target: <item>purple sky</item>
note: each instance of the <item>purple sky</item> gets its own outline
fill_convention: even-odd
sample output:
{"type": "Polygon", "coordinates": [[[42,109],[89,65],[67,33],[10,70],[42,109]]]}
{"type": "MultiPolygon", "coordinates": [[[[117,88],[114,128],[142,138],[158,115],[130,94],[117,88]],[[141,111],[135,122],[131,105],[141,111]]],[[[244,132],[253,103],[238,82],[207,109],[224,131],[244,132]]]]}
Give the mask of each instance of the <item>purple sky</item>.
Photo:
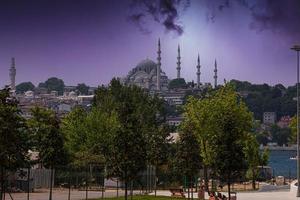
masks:
{"type": "MultiPolygon", "coordinates": [[[[31,81],[35,84],[45,81],[49,77],[55,76],[63,79],[66,85],[74,85],[83,82],[91,86],[108,83],[113,76],[122,77],[140,61],[146,58],[156,60],[157,38],[161,37],[162,53],[162,68],[171,80],[176,74],[176,63],[177,45],[180,44],[182,57],[182,75],[187,81],[196,80],[196,61],[198,52],[201,58],[201,80],[205,82],[212,82],[213,76],[213,64],[216,57],[218,64],[219,82],[232,79],[246,80],[255,83],[260,83],[292,85],[296,79],[296,54],[288,49],[294,44],[300,41],[300,33],[298,28],[293,29],[293,17],[281,15],[285,20],[273,17],[278,21],[261,28],[259,23],[253,23],[254,18],[253,11],[233,0],[228,8],[221,9],[219,3],[227,0],[218,0],[212,3],[208,0],[190,1],[188,8],[182,9],[175,21],[183,27],[184,32],[180,35],[173,31],[167,31],[163,25],[148,16],[143,19],[144,24],[138,26],[129,20],[129,16],[136,11],[130,5],[131,1],[121,0],[68,0],[28,0],[24,1],[10,0],[1,0],[0,5],[0,87],[9,83],[8,71],[11,57],[16,57],[17,83],[31,81]],[[140,29],[147,29],[147,34],[140,29]]],[[[282,3],[284,9],[288,9],[294,0],[273,0],[282,3]]]]}

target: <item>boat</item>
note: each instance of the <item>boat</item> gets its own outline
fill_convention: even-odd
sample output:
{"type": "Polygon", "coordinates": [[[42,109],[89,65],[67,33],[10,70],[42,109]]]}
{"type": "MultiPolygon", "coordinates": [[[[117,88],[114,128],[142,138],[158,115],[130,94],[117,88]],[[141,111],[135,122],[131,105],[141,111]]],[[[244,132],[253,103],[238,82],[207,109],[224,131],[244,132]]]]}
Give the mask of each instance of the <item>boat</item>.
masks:
{"type": "Polygon", "coordinates": [[[290,160],[297,160],[297,156],[293,156],[295,157],[290,157],[290,160]]]}

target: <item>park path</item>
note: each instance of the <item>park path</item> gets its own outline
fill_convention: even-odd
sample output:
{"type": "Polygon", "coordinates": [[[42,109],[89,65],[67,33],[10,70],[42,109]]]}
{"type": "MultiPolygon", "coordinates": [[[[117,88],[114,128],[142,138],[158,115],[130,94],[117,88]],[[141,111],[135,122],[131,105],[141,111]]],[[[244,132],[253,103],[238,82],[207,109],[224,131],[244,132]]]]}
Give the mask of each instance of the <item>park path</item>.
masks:
{"type": "MultiPolygon", "coordinates": [[[[289,191],[274,191],[272,192],[241,192],[237,194],[237,200],[300,200],[300,198],[297,198],[292,195],[289,191]]],[[[48,191],[43,191],[32,193],[30,195],[30,200],[48,200],[49,196],[48,191]]],[[[53,200],[68,200],[68,190],[54,190],[53,193],[53,200]]],[[[85,195],[86,195],[85,191],[72,190],[71,195],[71,200],[80,200],[85,199],[85,195]]],[[[12,194],[13,200],[27,200],[27,194],[25,193],[14,193],[12,194]]],[[[101,192],[89,191],[88,194],[88,198],[92,199],[95,198],[101,198],[102,193],[101,192]]],[[[104,197],[116,197],[117,195],[116,191],[114,190],[108,190],[104,193],[104,197]]],[[[157,195],[168,196],[170,196],[170,192],[165,190],[166,191],[157,191],[157,195]]],[[[124,195],[124,191],[119,191],[119,196],[124,195]]],[[[11,200],[11,198],[7,194],[5,200],[11,200]]],[[[194,199],[196,199],[197,195],[198,194],[194,193],[194,199]]],[[[134,193],[139,194],[138,190],[134,193]]],[[[208,197],[205,198],[208,199],[208,197]]]]}
{"type": "MultiPolygon", "coordinates": [[[[30,200],[48,200],[49,198],[49,192],[48,190],[44,190],[38,192],[30,193],[30,200]]],[[[68,190],[53,190],[53,200],[68,200],[68,190]]],[[[86,192],[84,191],[72,190],[71,193],[71,200],[81,200],[86,198],[86,192]]],[[[13,200],[27,200],[27,193],[11,193],[13,200]]],[[[102,196],[102,192],[98,191],[89,191],[88,193],[88,197],[89,199],[94,198],[101,198],[102,196]]],[[[108,190],[104,192],[104,197],[115,197],[117,196],[117,192],[113,190],[108,190]]],[[[8,194],[6,194],[6,196],[5,200],[12,200],[8,194]]],[[[124,192],[120,190],[119,193],[120,196],[124,195],[124,192]]]]}
{"type": "MultiPolygon", "coordinates": [[[[292,195],[289,190],[285,190],[283,191],[257,192],[243,192],[237,193],[237,200],[300,200],[300,198],[298,198],[292,195]]],[[[159,191],[158,190],[157,195],[167,196],[170,196],[170,192],[168,191],[159,191]]],[[[198,196],[196,195],[198,194],[194,193],[194,198],[198,196]]],[[[207,193],[206,195],[206,199],[208,199],[207,193]]],[[[227,196],[227,195],[225,192],[224,194],[227,196]]]]}

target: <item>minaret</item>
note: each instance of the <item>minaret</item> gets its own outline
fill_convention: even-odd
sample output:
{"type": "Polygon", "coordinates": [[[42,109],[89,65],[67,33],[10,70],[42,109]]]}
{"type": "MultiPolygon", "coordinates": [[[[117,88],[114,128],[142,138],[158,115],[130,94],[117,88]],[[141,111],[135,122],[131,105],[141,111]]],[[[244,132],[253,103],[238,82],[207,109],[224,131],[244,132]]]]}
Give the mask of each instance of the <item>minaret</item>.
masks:
{"type": "Polygon", "coordinates": [[[197,74],[196,72],[197,78],[197,87],[199,88],[201,83],[200,80],[200,73],[201,75],[200,68],[201,68],[200,61],[200,57],[198,53],[197,66],[197,74]]]}
{"type": "Polygon", "coordinates": [[[217,62],[215,58],[215,63],[214,76],[214,86],[216,89],[217,85],[217,77],[218,79],[217,72],[217,62]]]}
{"type": "Polygon", "coordinates": [[[161,76],[160,78],[161,64],[161,48],[160,43],[160,39],[159,37],[158,44],[158,48],[157,55],[158,53],[157,62],[157,84],[156,82],[157,86],[157,90],[160,91],[161,87],[160,82],[161,76]]]}
{"type": "Polygon", "coordinates": [[[13,57],[11,60],[11,66],[9,71],[10,81],[11,81],[10,86],[11,90],[14,91],[16,90],[15,80],[16,74],[15,62],[15,58],[13,57]]]}
{"type": "Polygon", "coordinates": [[[181,60],[180,51],[180,47],[178,44],[178,49],[177,64],[177,69],[176,67],[177,71],[177,79],[181,78],[180,77],[181,63],[180,58],[181,60]]]}

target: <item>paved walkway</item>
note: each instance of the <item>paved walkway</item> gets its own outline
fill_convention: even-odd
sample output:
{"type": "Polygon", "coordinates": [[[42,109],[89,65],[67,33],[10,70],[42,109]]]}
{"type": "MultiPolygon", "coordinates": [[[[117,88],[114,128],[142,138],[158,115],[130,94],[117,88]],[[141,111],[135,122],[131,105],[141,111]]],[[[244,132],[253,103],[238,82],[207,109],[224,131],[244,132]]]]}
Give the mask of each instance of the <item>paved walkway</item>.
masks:
{"type": "MultiPolygon", "coordinates": [[[[30,193],[30,200],[48,200],[49,198],[49,190],[42,190],[44,191],[33,192],[35,193],[30,193]]],[[[53,190],[53,200],[68,200],[68,190],[53,190]]],[[[71,193],[71,200],[81,200],[86,198],[86,192],[84,191],[72,190],[71,193]]],[[[13,200],[27,200],[27,193],[12,193],[13,200]]],[[[101,198],[102,196],[102,192],[94,191],[89,191],[88,194],[88,198],[101,198]]],[[[103,193],[105,198],[106,197],[115,197],[118,195],[117,194],[116,190],[107,190],[103,193]]],[[[10,196],[7,193],[6,196],[5,200],[11,200],[10,196]]],[[[124,195],[124,192],[120,190],[119,193],[120,197],[124,195]]]]}
{"type": "MultiPolygon", "coordinates": [[[[299,198],[292,196],[290,192],[286,190],[287,191],[282,191],[264,192],[243,192],[237,193],[237,200],[300,200],[300,198],[299,198]]],[[[167,196],[170,196],[170,192],[168,191],[159,191],[158,190],[157,195],[167,196]]],[[[197,195],[198,194],[194,193],[194,197],[197,197],[197,195]]],[[[206,195],[206,199],[208,199],[207,193],[206,195]]],[[[227,196],[227,195],[225,192],[224,194],[227,196]]]]}
{"type": "MultiPolygon", "coordinates": [[[[300,198],[297,198],[291,195],[292,194],[288,191],[278,191],[274,192],[241,192],[237,194],[237,199],[240,200],[300,200],[300,198]]],[[[48,200],[49,196],[47,195],[49,195],[48,191],[45,190],[43,191],[32,193],[30,195],[30,200],[48,200]]],[[[68,200],[68,190],[54,190],[53,193],[53,200],[68,200]]],[[[85,199],[85,191],[72,190],[71,195],[71,200],[80,200],[85,199]]],[[[13,193],[12,196],[14,200],[27,200],[27,194],[25,193],[13,193]]],[[[88,198],[101,198],[102,193],[100,192],[95,192],[89,191],[88,194],[88,198]]],[[[111,190],[107,190],[104,194],[104,197],[114,197],[117,195],[116,191],[111,190]]],[[[171,196],[169,191],[157,191],[157,195],[167,196],[171,196]]],[[[11,200],[11,198],[7,194],[5,200],[11,200]]],[[[123,191],[119,191],[120,196],[124,194],[123,191]]],[[[194,193],[194,197],[198,197],[196,193],[194,193]]],[[[139,191],[134,193],[139,194],[139,191]]],[[[208,197],[205,198],[208,199],[208,197]]]]}

